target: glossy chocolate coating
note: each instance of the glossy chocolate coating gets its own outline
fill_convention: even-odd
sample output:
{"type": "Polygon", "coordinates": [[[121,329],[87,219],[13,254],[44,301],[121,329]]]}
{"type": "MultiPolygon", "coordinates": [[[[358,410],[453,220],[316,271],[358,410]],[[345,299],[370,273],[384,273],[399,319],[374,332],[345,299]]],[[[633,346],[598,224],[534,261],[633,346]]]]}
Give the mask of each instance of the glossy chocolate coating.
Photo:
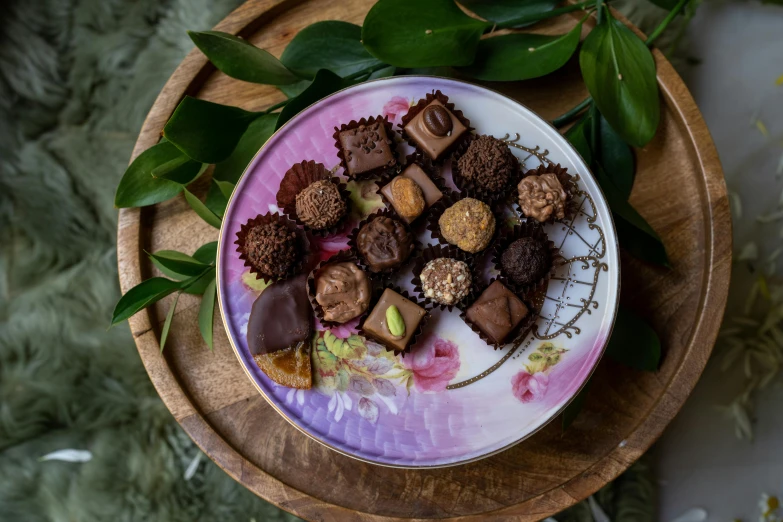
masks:
{"type": "Polygon", "coordinates": [[[427,154],[434,160],[438,160],[441,156],[467,129],[458,118],[451,113],[439,100],[433,100],[425,109],[420,112],[405,126],[404,130],[420,149],[427,154]],[[429,129],[425,121],[425,112],[435,106],[439,106],[447,113],[451,121],[452,129],[443,136],[434,133],[429,129]]]}
{"type": "Polygon", "coordinates": [[[248,347],[252,355],[272,353],[291,347],[302,341],[309,341],[313,331],[313,312],[307,297],[306,276],[302,275],[294,278],[274,283],[267,287],[253,304],[247,327],[247,337],[248,347]]]}
{"type": "MultiPolygon", "coordinates": [[[[415,163],[410,163],[400,175],[396,177],[382,188],[381,191],[384,196],[392,205],[397,210],[398,210],[393,198],[392,183],[399,177],[406,177],[412,179],[421,188],[425,202],[425,210],[429,208],[443,197],[443,193],[441,191],[419,165],[415,163]]],[[[409,223],[415,220],[403,217],[404,220],[409,223]]]]}
{"type": "Polygon", "coordinates": [[[509,335],[529,313],[526,305],[504,285],[498,281],[494,281],[480,296],[476,302],[467,310],[466,317],[494,343],[503,343],[509,335]]]}
{"type": "Polygon", "coordinates": [[[353,262],[340,262],[326,265],[319,270],[315,277],[316,291],[316,301],[322,306],[324,319],[332,322],[344,323],[359,316],[367,310],[371,296],[371,289],[369,280],[364,272],[353,262]]]}
{"type": "Polygon", "coordinates": [[[420,323],[426,314],[424,309],[396,292],[387,288],[365,321],[362,327],[366,335],[397,351],[405,350],[418,328],[420,323]],[[392,305],[397,307],[405,324],[405,333],[401,338],[397,338],[391,334],[386,323],[386,310],[392,305]]]}
{"type": "Polygon", "coordinates": [[[372,272],[377,272],[399,266],[408,259],[413,249],[413,240],[412,235],[402,222],[385,216],[379,216],[366,223],[359,231],[357,239],[357,248],[372,272]]]}
{"type": "Polygon", "coordinates": [[[387,136],[386,127],[382,122],[376,122],[368,125],[363,125],[340,132],[339,137],[347,167],[348,175],[352,177],[386,167],[391,167],[397,163],[391,148],[392,140],[387,136]]]}
{"type": "Polygon", "coordinates": [[[436,104],[430,104],[423,112],[423,121],[426,128],[429,132],[435,136],[442,137],[446,136],[453,128],[453,126],[450,113],[444,106],[436,104]]]}

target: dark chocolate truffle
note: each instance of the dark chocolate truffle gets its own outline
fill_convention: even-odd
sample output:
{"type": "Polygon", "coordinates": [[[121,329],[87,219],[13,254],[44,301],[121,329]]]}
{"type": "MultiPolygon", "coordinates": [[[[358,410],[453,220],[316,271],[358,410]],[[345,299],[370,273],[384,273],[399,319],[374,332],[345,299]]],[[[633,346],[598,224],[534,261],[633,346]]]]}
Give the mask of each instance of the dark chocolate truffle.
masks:
{"type": "Polygon", "coordinates": [[[501,256],[501,266],[506,276],[514,283],[518,285],[526,285],[535,283],[545,276],[550,269],[552,264],[551,253],[545,244],[530,237],[523,237],[511,243],[501,256]]]}
{"type": "Polygon", "coordinates": [[[248,347],[252,355],[271,353],[294,346],[301,342],[309,342],[313,329],[313,314],[307,295],[305,274],[294,278],[274,283],[265,289],[253,304],[247,327],[247,337],[248,347]]]}
{"type": "Polygon", "coordinates": [[[446,241],[469,253],[476,253],[487,248],[495,232],[495,218],[488,205],[481,201],[471,198],[464,198],[445,210],[439,219],[439,225],[441,234],[446,241]]]}
{"type": "Polygon", "coordinates": [[[369,280],[364,272],[353,262],[341,262],[329,264],[321,268],[315,276],[316,300],[323,310],[323,318],[328,321],[344,323],[359,316],[367,310],[371,296],[371,289],[369,280]]]}
{"type": "Polygon", "coordinates": [[[466,151],[458,160],[458,165],[461,176],[488,191],[497,192],[506,188],[519,166],[517,159],[510,150],[507,144],[492,136],[482,135],[473,140],[466,151]]]}
{"type": "Polygon", "coordinates": [[[366,223],[359,231],[356,242],[357,249],[372,272],[379,272],[389,268],[397,267],[407,260],[413,249],[413,237],[405,225],[396,219],[384,216],[379,216],[366,223]]]}
{"type": "Polygon", "coordinates": [[[285,277],[297,261],[300,254],[299,250],[296,232],[279,222],[269,222],[252,227],[247,232],[243,248],[248,261],[261,273],[276,277],[285,277]]]}
{"type": "Polygon", "coordinates": [[[309,185],[296,196],[296,212],[299,219],[314,230],[322,230],[333,226],[338,223],[348,210],[346,203],[342,198],[337,185],[328,180],[319,180],[309,185]]]}

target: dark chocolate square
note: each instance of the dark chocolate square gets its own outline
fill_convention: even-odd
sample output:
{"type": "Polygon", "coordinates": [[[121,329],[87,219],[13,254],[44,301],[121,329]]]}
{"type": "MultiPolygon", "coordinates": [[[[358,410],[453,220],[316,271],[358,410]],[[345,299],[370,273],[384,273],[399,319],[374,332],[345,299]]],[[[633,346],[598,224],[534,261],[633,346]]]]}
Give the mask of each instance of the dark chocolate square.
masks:
{"type": "MultiPolygon", "coordinates": [[[[425,110],[423,109],[403,128],[408,135],[417,145],[421,150],[427,154],[434,160],[438,160],[441,156],[463,133],[467,131],[467,127],[450,111],[446,109],[451,119],[452,125],[452,129],[450,133],[444,136],[440,137],[428,132],[424,124],[423,118],[425,110]]],[[[427,107],[434,105],[444,105],[437,99],[431,102],[427,107]]]]}
{"type": "Polygon", "coordinates": [[[349,177],[354,177],[380,169],[393,166],[397,163],[391,148],[392,140],[387,136],[386,128],[382,121],[377,121],[371,124],[363,125],[350,129],[345,130],[339,133],[339,139],[342,149],[349,177]]]}
{"type": "Polygon", "coordinates": [[[469,307],[466,313],[466,318],[490,339],[494,343],[503,343],[509,335],[529,313],[527,306],[510,290],[500,282],[496,280],[484,290],[477,300],[469,307]]]}
{"type": "Polygon", "coordinates": [[[393,290],[387,288],[365,321],[362,327],[366,335],[397,351],[405,350],[426,314],[424,309],[393,290]],[[405,324],[405,335],[400,339],[394,339],[386,326],[386,309],[395,304],[402,316],[405,324]]]}

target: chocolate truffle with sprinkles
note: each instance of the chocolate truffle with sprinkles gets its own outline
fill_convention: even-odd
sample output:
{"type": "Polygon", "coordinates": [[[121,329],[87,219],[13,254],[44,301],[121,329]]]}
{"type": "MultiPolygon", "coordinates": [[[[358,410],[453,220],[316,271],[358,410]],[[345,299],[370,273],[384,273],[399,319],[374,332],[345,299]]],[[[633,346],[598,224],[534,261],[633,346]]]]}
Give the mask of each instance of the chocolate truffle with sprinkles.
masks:
{"type": "Polygon", "coordinates": [[[470,293],[472,278],[468,265],[463,261],[447,258],[437,258],[428,262],[422,270],[419,276],[423,293],[427,298],[439,303],[447,305],[453,305],[461,301],[470,293]]]}
{"type": "Polygon", "coordinates": [[[481,135],[474,139],[463,154],[458,159],[458,165],[459,175],[482,189],[492,192],[499,192],[508,187],[509,183],[514,177],[519,168],[518,161],[509,148],[507,144],[500,140],[491,136],[481,135]]]}
{"type": "Polygon", "coordinates": [[[501,267],[506,276],[515,284],[524,286],[535,283],[545,276],[552,266],[551,252],[545,244],[531,237],[523,237],[511,243],[501,256],[501,267]]]}
{"type": "Polygon", "coordinates": [[[282,223],[273,221],[258,224],[247,230],[244,241],[241,247],[249,263],[261,273],[280,278],[287,276],[298,260],[300,255],[298,246],[297,233],[282,223]]]}
{"type": "Polygon", "coordinates": [[[342,198],[337,186],[329,180],[320,180],[313,183],[296,195],[296,213],[300,220],[308,226],[315,230],[321,230],[329,228],[337,224],[347,211],[347,204],[342,198]]]}

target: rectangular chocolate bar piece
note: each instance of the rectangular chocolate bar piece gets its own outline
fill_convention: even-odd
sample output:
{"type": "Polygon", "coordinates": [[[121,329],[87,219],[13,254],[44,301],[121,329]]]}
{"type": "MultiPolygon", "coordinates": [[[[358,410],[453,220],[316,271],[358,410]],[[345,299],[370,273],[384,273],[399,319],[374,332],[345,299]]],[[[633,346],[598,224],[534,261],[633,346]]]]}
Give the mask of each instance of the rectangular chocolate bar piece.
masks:
{"type": "Polygon", "coordinates": [[[338,134],[349,177],[355,178],[364,174],[395,165],[396,160],[391,148],[392,140],[388,137],[385,126],[382,121],[377,121],[371,124],[363,125],[342,131],[338,134]]]}
{"type": "MultiPolygon", "coordinates": [[[[460,120],[443,105],[440,101],[436,99],[429,104],[414,117],[404,128],[409,137],[414,141],[421,150],[427,154],[434,160],[438,160],[441,156],[467,129],[460,120]],[[446,112],[451,123],[451,128],[443,135],[438,135],[428,128],[425,119],[425,113],[433,107],[440,107],[440,110],[446,112]]],[[[448,118],[444,121],[448,122],[448,118]]]]}
{"type": "MultiPolygon", "coordinates": [[[[410,163],[401,174],[393,179],[381,189],[382,194],[392,205],[395,209],[400,214],[399,210],[395,204],[392,192],[392,185],[398,177],[405,177],[413,180],[421,188],[425,202],[425,210],[429,208],[444,196],[440,190],[421,167],[414,163],[410,163]]],[[[403,220],[409,223],[416,219],[410,219],[403,217],[403,220]]]]}
{"type": "Polygon", "coordinates": [[[387,288],[363,324],[364,333],[382,344],[399,352],[405,350],[426,314],[424,309],[396,292],[387,288]],[[404,333],[401,338],[397,338],[390,332],[387,322],[387,309],[392,305],[396,306],[399,311],[404,323],[404,333]]]}
{"type": "Polygon", "coordinates": [[[509,335],[529,313],[527,306],[501,282],[496,280],[484,290],[474,304],[469,307],[466,313],[466,318],[477,327],[494,343],[503,343],[509,335]]]}

